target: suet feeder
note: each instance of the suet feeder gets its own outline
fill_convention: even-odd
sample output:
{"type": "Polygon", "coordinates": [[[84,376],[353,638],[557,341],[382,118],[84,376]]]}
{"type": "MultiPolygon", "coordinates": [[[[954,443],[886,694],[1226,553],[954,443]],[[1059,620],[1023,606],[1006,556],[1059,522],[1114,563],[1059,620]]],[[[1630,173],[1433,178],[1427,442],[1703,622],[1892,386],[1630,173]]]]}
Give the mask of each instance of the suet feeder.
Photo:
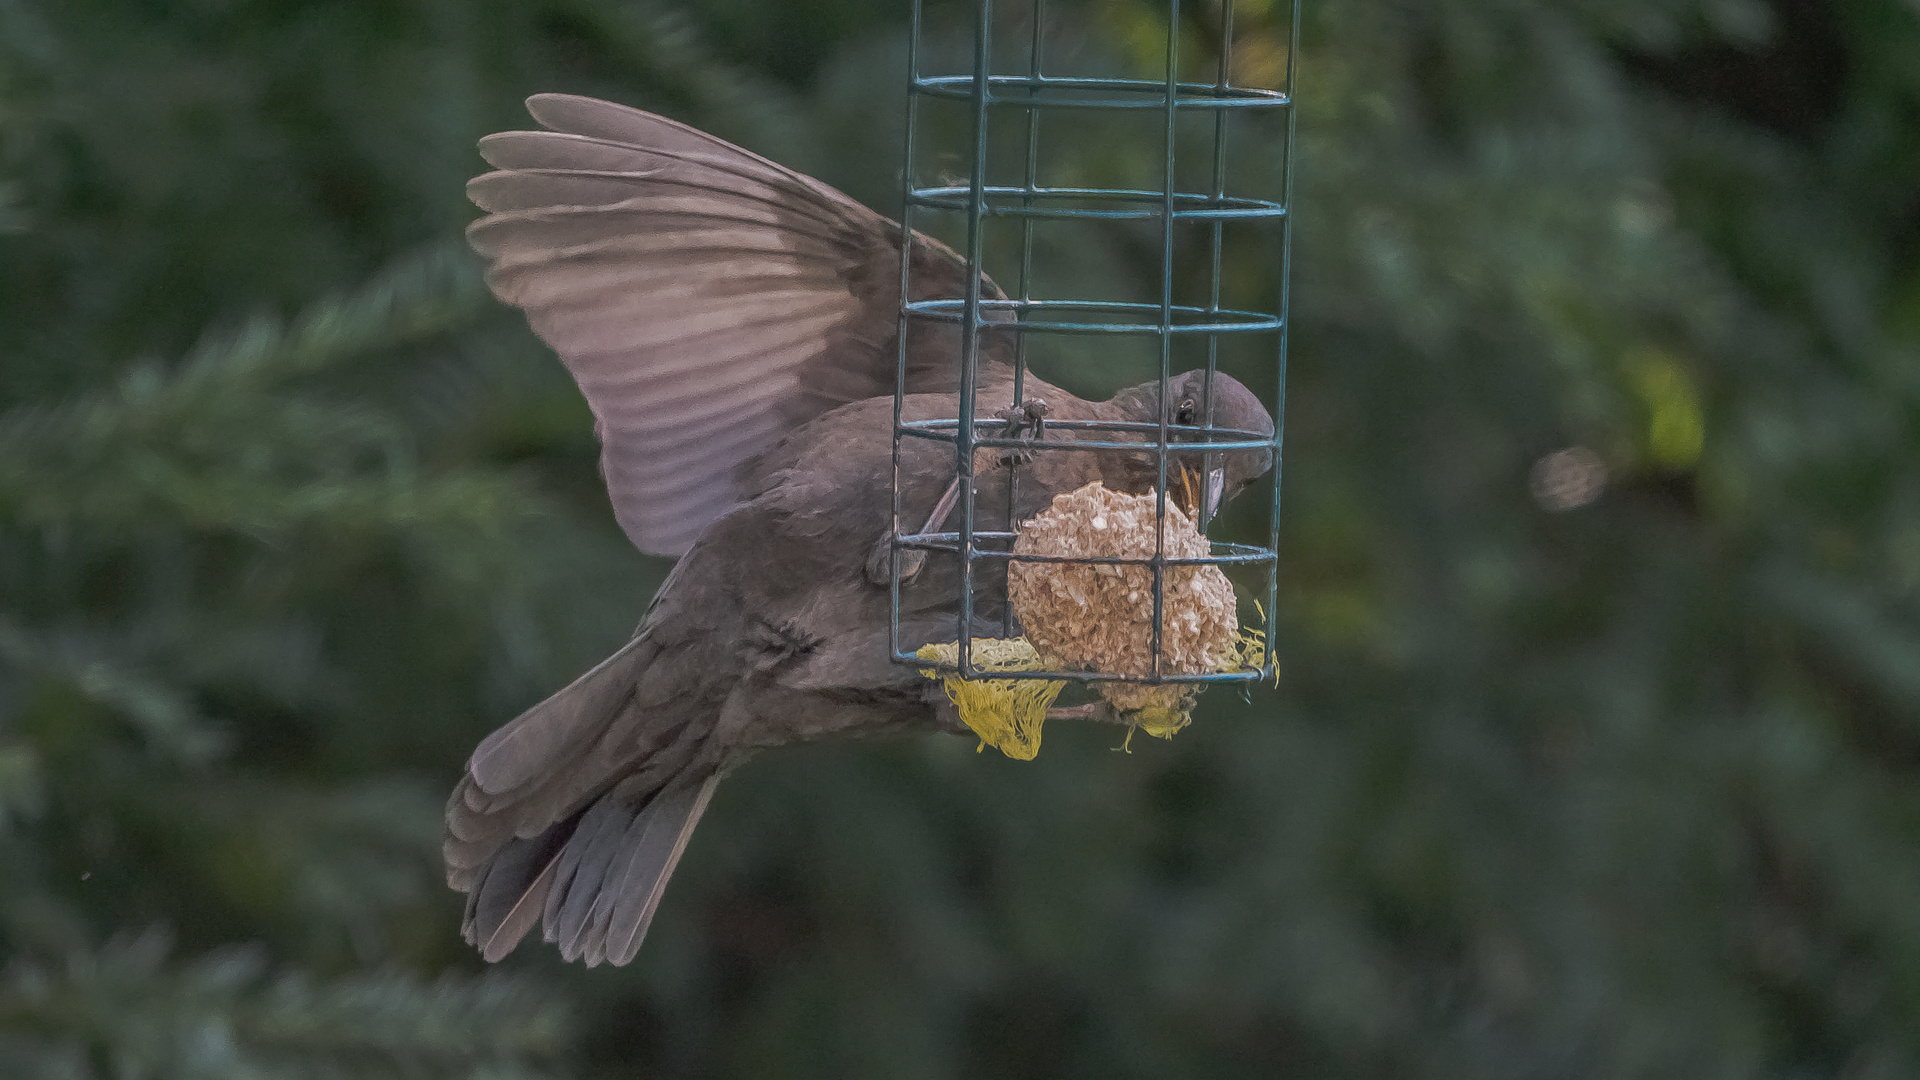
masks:
{"type": "Polygon", "coordinates": [[[1237,28],[1233,1],[1109,0],[1113,42],[1103,45],[1058,31],[1043,0],[915,1],[910,55],[902,250],[901,358],[896,387],[891,595],[893,658],[940,678],[982,738],[1019,758],[1038,750],[1038,720],[1066,681],[1086,682],[1125,721],[1164,736],[1184,724],[1194,693],[1211,682],[1248,683],[1273,678],[1280,473],[1280,420],[1283,416],[1297,0],[1253,4],[1237,28]],[[1034,355],[1071,356],[1073,373],[1107,392],[1158,374],[1159,423],[1042,419],[1023,391],[1034,355]],[[1146,454],[1159,479],[1146,496],[1089,487],[1062,494],[1039,514],[1016,510],[1020,474],[1040,455],[1103,451],[1146,454]],[[1183,464],[1251,450],[1271,450],[1273,466],[1242,498],[1265,514],[1233,517],[1237,541],[1210,538],[1215,523],[1168,500],[1193,475],[1183,464]],[[1225,369],[1257,389],[1276,420],[1272,434],[1219,426],[1210,412],[1183,425],[1168,421],[1169,381],[1187,367],[1205,370],[1207,385],[1225,369]],[[904,410],[909,338],[931,327],[959,332],[958,415],[925,419],[904,410]],[[903,575],[936,558],[950,565],[956,617],[949,643],[902,651],[903,575]],[[899,461],[915,439],[951,445],[957,480],[942,511],[927,519],[903,509],[899,461]],[[1134,248],[1158,246],[1157,283],[1116,287],[1110,266],[1076,277],[1065,257],[1103,229],[1134,248]],[[915,229],[946,238],[970,267],[964,296],[917,300],[909,241],[915,229]],[[1010,400],[987,401],[976,394],[984,341],[1010,335],[1014,374],[1010,400]],[[1016,687],[1026,679],[1052,685],[1003,692],[1001,714],[978,723],[986,687],[1016,687]],[[1258,622],[1244,630],[1236,613],[1236,584],[1258,622]],[[987,490],[977,477],[998,467],[1010,474],[987,490]],[[1007,297],[984,291],[980,271],[991,271],[1007,297]]]}

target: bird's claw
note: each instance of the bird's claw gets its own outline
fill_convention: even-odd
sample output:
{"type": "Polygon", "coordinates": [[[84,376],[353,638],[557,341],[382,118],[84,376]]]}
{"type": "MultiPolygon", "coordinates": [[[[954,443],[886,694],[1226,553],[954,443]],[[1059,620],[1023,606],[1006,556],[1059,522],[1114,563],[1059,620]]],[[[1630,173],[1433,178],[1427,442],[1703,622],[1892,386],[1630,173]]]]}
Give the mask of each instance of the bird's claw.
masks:
{"type": "Polygon", "coordinates": [[[1049,708],[1046,715],[1049,720],[1090,720],[1102,722],[1122,722],[1118,711],[1110,704],[1103,701],[1074,706],[1049,708]]]}
{"type": "MultiPolygon", "coordinates": [[[[1005,438],[1020,437],[1029,441],[1045,439],[1044,423],[1050,409],[1045,400],[1040,398],[1028,398],[1016,406],[1001,410],[995,415],[1007,425],[1000,437],[1005,438]]],[[[1009,449],[999,457],[1001,465],[1009,468],[1029,464],[1033,457],[1032,451],[1024,449],[1009,449]]]]}
{"type": "Polygon", "coordinates": [[[1027,429],[1031,429],[1031,438],[1044,438],[1044,420],[1051,411],[1045,399],[1038,398],[1028,398],[1016,406],[998,411],[995,416],[1009,425],[1002,437],[1012,437],[1027,429]]]}

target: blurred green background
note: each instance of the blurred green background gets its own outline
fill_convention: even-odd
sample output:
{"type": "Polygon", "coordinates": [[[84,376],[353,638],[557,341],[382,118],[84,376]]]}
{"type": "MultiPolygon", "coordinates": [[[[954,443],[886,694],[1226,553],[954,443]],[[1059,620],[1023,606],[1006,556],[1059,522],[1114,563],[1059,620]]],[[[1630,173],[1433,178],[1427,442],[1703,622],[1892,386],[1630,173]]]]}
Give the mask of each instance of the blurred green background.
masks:
{"type": "MultiPolygon", "coordinates": [[[[457,937],[460,902],[439,880],[439,803],[477,739],[620,644],[666,567],[628,548],[599,489],[590,416],[558,362],[482,288],[461,240],[478,135],[526,124],[519,100],[541,89],[590,93],[669,113],[820,177],[892,214],[898,209],[906,0],[333,0],[0,0],[0,1076],[29,1078],[482,1077],[1886,1078],[1920,1076],[1920,5],[1908,0],[1308,0],[1304,30],[1277,690],[1209,696],[1189,731],[1113,754],[1114,731],[1056,723],[1037,762],[1019,764],[943,736],[763,755],[722,788],[633,967],[584,971],[530,946],[489,972],[457,937]]],[[[1052,4],[1060,39],[1124,63],[1165,27],[1149,0],[1052,4]]],[[[1276,5],[1241,0],[1237,52],[1256,61],[1286,43],[1276,5]]],[[[1152,251],[1118,236],[1098,272],[1153,275],[1152,251]]]]}

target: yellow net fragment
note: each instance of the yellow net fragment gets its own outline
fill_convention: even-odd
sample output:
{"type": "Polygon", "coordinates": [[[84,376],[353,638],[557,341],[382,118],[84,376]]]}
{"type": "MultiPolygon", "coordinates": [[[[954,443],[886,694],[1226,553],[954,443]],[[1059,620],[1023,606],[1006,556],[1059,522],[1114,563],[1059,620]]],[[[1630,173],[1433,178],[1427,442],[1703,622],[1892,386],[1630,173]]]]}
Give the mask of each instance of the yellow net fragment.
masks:
{"type": "MultiPolygon", "coordinates": [[[[1259,671],[1265,666],[1267,655],[1266,635],[1263,630],[1252,627],[1242,627],[1237,630],[1233,640],[1217,661],[1216,670],[1224,672],[1242,672],[1259,671]]],[[[1276,670],[1275,675],[1276,685],[1278,674],[1276,670]]]]}
{"type": "MultiPolygon", "coordinates": [[[[1227,650],[1217,661],[1217,670],[1243,672],[1258,671],[1265,667],[1268,659],[1268,643],[1266,633],[1260,626],[1266,624],[1266,614],[1262,605],[1255,601],[1253,605],[1258,616],[1259,625],[1239,628],[1227,650]]],[[[1274,685],[1278,686],[1279,672],[1277,666],[1273,674],[1274,685]]]]}
{"type": "Polygon", "coordinates": [[[1183,697],[1179,703],[1171,706],[1150,705],[1128,715],[1133,727],[1158,738],[1169,738],[1190,723],[1193,700],[1190,695],[1183,697]]]}
{"type": "MultiPolygon", "coordinates": [[[[1022,679],[967,679],[952,671],[922,669],[924,677],[939,679],[963,722],[982,739],[981,750],[988,744],[1017,760],[1032,760],[1038,752],[1047,711],[1067,683],[1062,680],[1022,679]]],[[[1048,666],[1026,638],[1000,639],[978,638],[972,640],[971,657],[975,667],[997,671],[1034,671],[1048,666]]],[[[925,645],[915,653],[917,660],[957,666],[959,653],[958,641],[925,645]]]]}
{"type": "MultiPolygon", "coordinates": [[[[1189,724],[1200,687],[1195,685],[1165,684],[1158,687],[1135,687],[1135,699],[1145,702],[1140,707],[1122,712],[1129,725],[1129,737],[1121,749],[1126,749],[1134,729],[1159,738],[1170,738],[1189,724]]],[[[1218,672],[1239,672],[1258,671],[1264,666],[1267,654],[1265,632],[1255,627],[1239,627],[1222,649],[1210,659],[1210,670],[1218,672]]]]}

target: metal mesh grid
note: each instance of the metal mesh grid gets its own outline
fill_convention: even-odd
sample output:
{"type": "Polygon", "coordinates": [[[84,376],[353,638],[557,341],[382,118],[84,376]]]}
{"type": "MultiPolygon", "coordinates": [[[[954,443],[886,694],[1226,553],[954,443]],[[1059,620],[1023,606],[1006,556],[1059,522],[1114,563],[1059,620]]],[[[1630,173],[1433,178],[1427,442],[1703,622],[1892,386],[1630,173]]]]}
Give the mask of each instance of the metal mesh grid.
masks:
{"type": "Polygon", "coordinates": [[[1260,669],[1188,675],[1163,672],[1161,641],[1166,567],[1208,564],[1254,571],[1266,642],[1275,641],[1281,447],[1286,360],[1294,120],[1292,104],[1300,17],[1298,0],[1282,6],[1288,25],[1280,87],[1237,86],[1231,77],[1234,40],[1233,0],[1206,5],[1214,23],[1213,81],[1182,79],[1181,0],[1166,3],[1163,79],[1113,78],[1051,73],[1045,0],[973,0],[971,73],[927,75],[924,0],[914,0],[910,54],[901,271],[901,297],[914,297],[910,243],[922,213],[964,215],[967,282],[963,298],[903,300],[895,403],[891,594],[892,653],[896,661],[957,671],[966,678],[1031,678],[1160,683],[1250,682],[1273,677],[1276,660],[1270,648],[1260,669]],[[1004,592],[1008,561],[1139,565],[1149,568],[1152,586],[1151,673],[1143,676],[1079,670],[989,671],[973,662],[978,613],[998,609],[1004,637],[1017,632],[1004,592]],[[1156,459],[1156,554],[1149,558],[1060,557],[1012,553],[1019,466],[1010,464],[1005,505],[987,507],[975,496],[977,449],[1025,454],[1122,450],[1151,453],[1156,459]],[[1034,432],[1074,431],[1074,441],[1049,441],[1020,431],[1031,335],[1126,335],[1158,339],[1159,423],[1028,419],[1034,432]],[[1259,448],[1272,451],[1272,469],[1251,491],[1267,490],[1265,544],[1211,541],[1209,557],[1181,559],[1164,554],[1169,459],[1259,448]],[[1160,286],[1158,303],[1099,297],[1038,298],[1034,294],[1035,230],[1084,221],[1156,221],[1160,227],[1160,286]],[[1043,115],[1139,113],[1145,109],[1160,113],[1161,181],[1157,188],[1041,184],[1043,115]],[[901,649],[902,552],[944,552],[958,562],[957,665],[935,665],[901,649]],[[1273,435],[1217,426],[1211,414],[1221,341],[1230,335],[1271,335],[1273,435]],[[933,419],[904,419],[909,331],[916,322],[958,325],[960,344],[958,415],[933,419]],[[1223,230],[1229,223],[1266,223],[1278,230],[1279,288],[1272,312],[1222,306],[1223,230]],[[1256,198],[1228,193],[1228,117],[1244,111],[1281,113],[1284,127],[1278,198],[1256,198]],[[924,101],[967,102],[970,120],[966,182],[919,183],[917,158],[924,101]],[[953,446],[956,482],[923,527],[903,513],[899,465],[906,440],[932,440],[953,446]],[[1204,342],[1208,415],[1188,428],[1168,423],[1166,406],[1178,342],[1204,342]],[[975,390],[984,332],[1013,334],[1013,393],[982,420],[975,390]],[[1194,226],[1207,230],[1210,278],[1206,303],[1176,302],[1175,229],[1194,226]],[[1177,184],[1177,121],[1194,113],[1211,120],[1209,182],[1197,189],[1177,184]],[[1002,221],[1018,223],[1017,275],[1006,300],[983,295],[978,272],[990,258],[989,224],[1002,221]],[[988,142],[1011,122],[1025,128],[1020,183],[990,183],[988,142]],[[1027,27],[1022,48],[995,48],[1014,19],[1027,27]],[[999,574],[986,575],[998,593],[982,603],[982,563],[996,563],[999,574]],[[1008,52],[1020,71],[996,71],[1008,52]]]}

